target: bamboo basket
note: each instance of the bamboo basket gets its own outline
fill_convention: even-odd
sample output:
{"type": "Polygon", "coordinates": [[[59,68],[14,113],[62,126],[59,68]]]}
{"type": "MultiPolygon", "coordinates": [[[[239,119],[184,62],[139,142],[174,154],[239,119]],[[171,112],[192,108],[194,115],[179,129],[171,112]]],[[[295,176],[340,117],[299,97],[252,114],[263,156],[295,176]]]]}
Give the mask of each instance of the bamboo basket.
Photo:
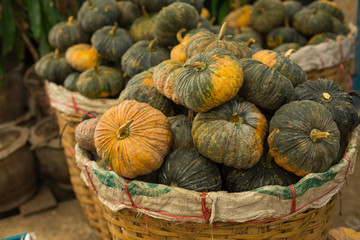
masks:
{"type": "Polygon", "coordinates": [[[82,114],[66,114],[54,108],[59,126],[60,131],[62,131],[67,123],[69,123],[66,127],[63,133],[62,138],[62,142],[70,175],[70,181],[73,187],[73,189],[82,209],[83,212],[90,225],[96,232],[99,237],[104,240],[108,240],[111,239],[106,220],[105,220],[101,204],[95,194],[84,182],[80,177],[81,170],[76,166],[74,147],[76,143],[75,138],[75,129],[78,124],[74,122],[80,122],[82,118],[82,114]]]}
{"type": "Polygon", "coordinates": [[[105,217],[108,222],[109,229],[112,235],[112,240],[121,240],[125,239],[132,240],[136,240],[151,239],[156,240],[165,239],[169,240],[184,239],[199,240],[222,239],[251,240],[279,239],[294,240],[327,240],[333,211],[336,200],[336,194],[328,204],[320,208],[312,209],[285,220],[274,220],[256,221],[244,223],[216,222],[213,224],[207,224],[184,222],[172,222],[147,216],[143,214],[140,217],[134,210],[128,209],[124,209],[115,213],[105,206],[105,217]]]}

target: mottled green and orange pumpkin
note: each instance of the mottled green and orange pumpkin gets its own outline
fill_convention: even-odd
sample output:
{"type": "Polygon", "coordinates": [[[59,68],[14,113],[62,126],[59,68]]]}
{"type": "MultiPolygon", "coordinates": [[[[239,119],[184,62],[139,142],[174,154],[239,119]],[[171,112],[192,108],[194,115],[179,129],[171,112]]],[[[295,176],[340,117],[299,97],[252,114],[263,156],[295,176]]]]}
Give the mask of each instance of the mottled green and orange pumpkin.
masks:
{"type": "Polygon", "coordinates": [[[298,50],[302,47],[300,44],[296,43],[284,43],[282,44],[272,50],[281,53],[279,54],[284,54],[289,50],[291,49],[298,50]]]}
{"type": "Polygon", "coordinates": [[[93,68],[97,63],[100,63],[101,59],[99,54],[94,47],[89,44],[85,44],[81,43],[72,46],[67,49],[65,53],[65,57],[67,62],[76,70],[80,72],[93,68]]]}
{"type": "Polygon", "coordinates": [[[324,32],[328,32],[331,31],[332,27],[332,20],[330,15],[326,12],[322,10],[317,8],[313,9],[307,8],[303,8],[303,9],[296,13],[293,19],[293,26],[297,31],[306,36],[310,37],[316,34],[324,32]]]}
{"type": "Polygon", "coordinates": [[[228,27],[234,31],[234,33],[238,33],[240,28],[247,27],[250,25],[250,17],[253,7],[252,5],[247,4],[245,5],[232,11],[225,16],[224,21],[228,22],[228,27]]]}
{"type": "Polygon", "coordinates": [[[279,26],[283,25],[285,18],[285,10],[284,6],[281,1],[277,0],[258,0],[253,4],[253,9],[250,16],[251,26],[257,31],[261,33],[265,34],[269,32],[273,29],[279,26]]]}
{"type": "Polygon", "coordinates": [[[60,50],[65,50],[69,47],[75,44],[81,43],[85,43],[89,42],[89,38],[88,34],[83,31],[79,25],[77,20],[75,20],[73,16],[70,16],[67,21],[62,21],[54,25],[49,32],[48,37],[49,42],[52,47],[62,49],[60,50]]]}
{"type": "Polygon", "coordinates": [[[250,27],[243,27],[240,29],[239,27],[239,33],[234,35],[234,39],[235,38],[238,40],[242,40],[240,41],[246,42],[250,39],[252,38],[256,40],[255,42],[260,46],[264,46],[263,45],[264,40],[262,35],[250,27]]]}
{"type": "Polygon", "coordinates": [[[287,23],[285,27],[280,27],[274,28],[271,32],[267,34],[266,38],[266,42],[267,46],[271,49],[275,48],[280,45],[284,43],[296,42],[297,43],[301,45],[305,45],[307,43],[307,39],[299,33],[293,28],[290,27],[288,23],[287,23]]]}
{"type": "Polygon", "coordinates": [[[159,172],[159,183],[167,185],[200,192],[221,191],[222,181],[220,171],[216,164],[207,158],[201,155],[193,148],[177,148],[167,156],[164,163],[159,172]]]}
{"type": "Polygon", "coordinates": [[[337,3],[332,1],[326,0],[317,0],[319,1],[315,1],[307,6],[311,9],[319,9],[324,10],[324,11],[340,20],[342,22],[344,22],[344,15],[341,9],[337,4],[337,3]]]}
{"type": "Polygon", "coordinates": [[[153,13],[149,14],[146,10],[144,6],[142,6],[142,11],[143,15],[136,19],[132,24],[129,30],[130,35],[133,41],[136,42],[143,40],[150,40],[154,39],[153,28],[157,15],[157,13],[153,13]]]}
{"type": "Polygon", "coordinates": [[[290,56],[295,50],[291,49],[283,55],[275,51],[269,50],[262,50],[255,53],[252,57],[254,59],[260,61],[270,67],[276,70],[291,81],[294,87],[306,81],[307,77],[306,72],[296,63],[289,58],[290,56]]]}
{"type": "Polygon", "coordinates": [[[150,12],[155,12],[159,11],[164,7],[170,4],[171,3],[167,0],[132,0],[130,1],[134,3],[141,8],[143,6],[150,12]]]}
{"type": "Polygon", "coordinates": [[[131,100],[123,102],[117,106],[110,108],[101,118],[95,130],[95,144],[97,152],[101,158],[105,159],[112,167],[116,173],[124,177],[131,179],[139,176],[148,174],[160,168],[166,155],[169,153],[170,149],[172,136],[170,129],[170,122],[161,112],[153,108],[148,104],[144,103],[140,103],[134,100],[131,100]]]}
{"type": "Polygon", "coordinates": [[[194,112],[190,110],[188,116],[181,114],[175,115],[177,116],[168,117],[169,120],[171,125],[171,131],[173,138],[171,149],[175,149],[184,147],[185,148],[194,148],[193,140],[191,132],[192,129],[192,125],[194,117],[194,112]]]}
{"type": "Polygon", "coordinates": [[[285,10],[285,18],[288,18],[291,23],[292,20],[294,15],[303,8],[302,4],[299,2],[295,0],[286,0],[282,2],[284,6],[285,10]]]}
{"type": "Polygon", "coordinates": [[[332,20],[332,28],[331,32],[332,32],[337,35],[339,35],[341,34],[346,36],[350,31],[349,27],[342,22],[338,19],[332,16],[331,18],[332,20]]]}
{"type": "Polygon", "coordinates": [[[75,71],[74,70],[67,62],[64,56],[64,54],[60,53],[59,49],[55,49],[55,51],[51,52],[44,56],[40,58],[40,60],[35,63],[35,72],[42,78],[58,84],[62,84],[67,76],[71,73],[75,71]]]}
{"type": "Polygon", "coordinates": [[[205,112],[215,107],[219,106],[235,97],[242,85],[243,79],[243,72],[238,59],[227,51],[220,49],[215,49],[200,53],[187,60],[178,74],[175,80],[175,86],[177,95],[181,104],[182,105],[196,112],[205,112]]]}
{"type": "Polygon", "coordinates": [[[130,36],[126,30],[122,28],[118,28],[118,24],[116,22],[113,26],[106,26],[99,29],[92,35],[91,39],[91,43],[102,58],[111,61],[119,61],[124,53],[132,46],[132,40],[130,36]]]}
{"type": "Polygon", "coordinates": [[[121,93],[119,97],[119,101],[120,103],[127,100],[135,100],[139,102],[143,102],[148,104],[154,108],[160,111],[167,116],[172,116],[174,113],[173,106],[173,102],[160,93],[155,86],[153,79],[153,73],[154,69],[150,67],[150,69],[142,72],[136,75],[129,80],[125,88],[121,93]]]}
{"type": "Polygon", "coordinates": [[[142,15],[140,8],[135,3],[128,1],[119,1],[117,2],[116,2],[118,9],[119,14],[118,15],[118,20],[119,26],[123,27],[127,29],[129,28],[134,21],[142,15]]]}
{"type": "Polygon", "coordinates": [[[86,0],[82,5],[77,14],[77,18],[82,29],[86,32],[91,34],[104,26],[109,25],[113,25],[117,21],[119,12],[118,13],[118,8],[115,1],[109,0],[86,0]]]}
{"type": "Polygon", "coordinates": [[[70,73],[65,79],[63,84],[65,88],[70,91],[77,91],[77,87],[76,86],[80,73],[78,72],[74,72],[70,73]]]}
{"type": "Polygon", "coordinates": [[[270,112],[274,112],[284,104],[289,102],[295,100],[295,93],[294,88],[290,80],[282,75],[281,73],[274,69],[269,67],[258,60],[245,58],[239,60],[241,65],[243,69],[244,76],[244,80],[243,85],[240,90],[239,94],[262,109],[270,112]]]}
{"type": "Polygon", "coordinates": [[[339,148],[340,133],[333,119],[333,114],[322,105],[316,102],[308,100],[294,101],[283,106],[275,113],[270,122],[269,128],[270,134],[268,138],[268,142],[270,150],[270,154],[273,156],[276,163],[285,169],[299,176],[304,176],[309,173],[319,173],[327,171],[337,156],[339,148]]]}
{"type": "Polygon", "coordinates": [[[239,59],[244,58],[248,58],[252,56],[250,51],[244,42],[240,41],[235,38],[231,36],[225,36],[225,32],[227,27],[227,22],[224,22],[221,29],[219,34],[217,35],[207,30],[201,31],[191,37],[186,45],[186,58],[188,59],[197,54],[206,51],[213,49],[220,48],[228,51],[239,59]]]}
{"type": "Polygon", "coordinates": [[[105,66],[99,66],[95,65],[94,68],[85,71],[81,73],[76,84],[79,93],[86,97],[91,98],[105,98],[117,96],[124,87],[123,77],[121,73],[117,70],[111,67],[105,66]]]}
{"type": "Polygon", "coordinates": [[[213,109],[205,113],[198,113],[193,122],[192,131],[192,135],[195,147],[199,153],[215,162],[223,164],[230,167],[247,169],[253,167],[259,160],[263,152],[263,146],[265,137],[267,130],[267,122],[265,117],[255,105],[243,99],[236,98],[218,107],[213,109]]]}
{"type": "Polygon", "coordinates": [[[160,46],[162,45],[157,44],[157,39],[151,41],[143,40],[138,42],[134,44],[126,51],[121,60],[121,65],[123,70],[128,76],[132,77],[137,74],[141,72],[157,65],[163,61],[170,58],[170,50],[166,47],[160,46]]]}
{"type": "Polygon", "coordinates": [[[325,42],[327,42],[331,40],[336,40],[337,35],[333,33],[329,32],[325,32],[314,35],[312,38],[309,39],[308,44],[309,45],[314,45],[319,44],[325,42]]]}
{"type": "Polygon", "coordinates": [[[158,16],[155,21],[153,31],[155,38],[158,39],[159,43],[166,46],[174,46],[177,42],[176,34],[180,29],[184,28],[188,31],[192,29],[196,28],[199,21],[199,14],[197,10],[191,5],[186,3],[179,2],[175,2],[164,8],[159,12],[158,16]]]}
{"type": "Polygon", "coordinates": [[[197,10],[199,14],[201,13],[203,6],[203,2],[205,1],[201,0],[166,0],[170,3],[168,4],[171,4],[175,2],[179,2],[186,3],[191,5],[197,10]]]}

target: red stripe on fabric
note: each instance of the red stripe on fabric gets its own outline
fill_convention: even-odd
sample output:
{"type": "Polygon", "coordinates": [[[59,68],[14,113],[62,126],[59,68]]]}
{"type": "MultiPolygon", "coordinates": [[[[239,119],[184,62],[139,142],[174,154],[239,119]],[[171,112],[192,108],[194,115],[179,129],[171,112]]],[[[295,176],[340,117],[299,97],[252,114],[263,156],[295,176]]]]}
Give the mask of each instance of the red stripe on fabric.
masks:
{"type": "Polygon", "coordinates": [[[128,197],[130,200],[132,207],[135,207],[136,206],[133,200],[129,191],[128,187],[131,182],[131,180],[128,180],[125,185],[126,192],[128,196],[128,197]]]}
{"type": "Polygon", "coordinates": [[[201,202],[203,217],[204,222],[209,223],[210,218],[211,214],[211,210],[207,207],[206,206],[206,196],[207,192],[203,192],[201,196],[201,202]]]}
{"type": "Polygon", "coordinates": [[[73,148],[69,148],[70,152],[75,156],[76,154],[75,150],[73,148]]]}
{"type": "Polygon", "coordinates": [[[79,113],[79,108],[78,110],[77,105],[74,97],[72,93],[71,95],[71,99],[73,104],[73,107],[76,113],[79,113]]]}
{"type": "Polygon", "coordinates": [[[348,173],[350,166],[351,161],[350,160],[348,157],[349,156],[344,155],[343,159],[348,162],[348,164],[345,174],[346,177],[348,174],[348,173]]]}
{"type": "Polygon", "coordinates": [[[148,227],[147,214],[145,210],[145,214],[144,212],[145,216],[146,229],[146,233],[149,234],[148,227]]]}
{"type": "Polygon", "coordinates": [[[88,177],[90,181],[92,188],[95,192],[97,194],[98,194],[97,190],[93,182],[89,172],[87,168],[87,163],[91,161],[88,159],[87,159],[84,165],[84,167],[86,171],[88,177]]]}
{"type": "Polygon", "coordinates": [[[296,192],[293,186],[291,184],[289,187],[291,191],[292,195],[292,202],[291,206],[290,213],[294,213],[296,209],[296,192]]]}

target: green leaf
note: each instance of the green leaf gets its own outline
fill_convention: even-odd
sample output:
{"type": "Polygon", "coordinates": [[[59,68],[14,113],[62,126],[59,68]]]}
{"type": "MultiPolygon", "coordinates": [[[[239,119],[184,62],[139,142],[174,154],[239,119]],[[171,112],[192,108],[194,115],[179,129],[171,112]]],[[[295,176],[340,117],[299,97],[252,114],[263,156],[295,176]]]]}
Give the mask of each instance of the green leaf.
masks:
{"type": "Polygon", "coordinates": [[[39,49],[40,55],[41,57],[45,55],[51,51],[52,51],[52,50],[48,42],[47,36],[43,35],[41,35],[39,43],[39,49]]]}
{"type": "Polygon", "coordinates": [[[217,11],[218,0],[214,0],[212,1],[211,2],[211,15],[216,17],[218,16],[217,11]]]}
{"type": "Polygon", "coordinates": [[[229,1],[224,1],[226,2],[222,3],[219,9],[218,17],[217,18],[217,22],[218,24],[222,24],[223,20],[226,16],[228,13],[228,7],[229,1]]]}
{"type": "Polygon", "coordinates": [[[54,4],[53,0],[43,0],[41,1],[43,10],[45,15],[47,19],[49,24],[52,26],[58,23],[61,19],[60,15],[54,4]]]}
{"type": "Polygon", "coordinates": [[[28,7],[29,9],[29,13],[30,27],[33,34],[33,37],[38,40],[41,34],[41,9],[40,0],[27,0],[28,7]]]}
{"type": "Polygon", "coordinates": [[[4,57],[13,49],[14,45],[15,36],[16,30],[15,19],[13,11],[11,5],[11,0],[3,0],[2,3],[2,7],[3,7],[2,11],[2,15],[0,21],[0,26],[2,33],[2,42],[1,40],[2,46],[2,51],[1,55],[2,59],[4,57]]]}

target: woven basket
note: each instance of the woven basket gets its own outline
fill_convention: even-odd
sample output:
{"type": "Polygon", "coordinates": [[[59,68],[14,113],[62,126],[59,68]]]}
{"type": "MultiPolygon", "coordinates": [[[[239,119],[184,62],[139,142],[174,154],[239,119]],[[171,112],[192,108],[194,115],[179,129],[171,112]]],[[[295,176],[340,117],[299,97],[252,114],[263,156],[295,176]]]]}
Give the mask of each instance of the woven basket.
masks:
{"type": "MultiPolygon", "coordinates": [[[[98,236],[105,240],[111,239],[110,235],[105,218],[104,219],[103,209],[99,201],[92,190],[88,187],[80,177],[81,170],[77,167],[74,154],[74,147],[76,143],[75,138],[75,129],[78,124],[76,123],[69,123],[66,127],[63,133],[62,138],[62,143],[66,157],[70,175],[70,179],[73,189],[83,211],[90,225],[96,232],[98,236]]],[[[68,122],[80,122],[83,115],[77,114],[66,114],[54,108],[59,126],[60,132],[68,122]]]]}
{"type": "Polygon", "coordinates": [[[112,235],[113,240],[127,239],[131,240],[154,239],[188,239],[195,240],[218,239],[258,240],[269,239],[284,239],[293,240],[298,239],[305,240],[326,240],[329,232],[332,214],[336,200],[334,196],[330,202],[323,207],[306,211],[286,220],[280,220],[263,222],[231,223],[217,222],[211,225],[209,224],[182,222],[178,223],[154,218],[143,214],[139,216],[134,210],[128,209],[124,209],[115,213],[105,206],[105,217],[108,222],[109,229],[112,235]]]}

